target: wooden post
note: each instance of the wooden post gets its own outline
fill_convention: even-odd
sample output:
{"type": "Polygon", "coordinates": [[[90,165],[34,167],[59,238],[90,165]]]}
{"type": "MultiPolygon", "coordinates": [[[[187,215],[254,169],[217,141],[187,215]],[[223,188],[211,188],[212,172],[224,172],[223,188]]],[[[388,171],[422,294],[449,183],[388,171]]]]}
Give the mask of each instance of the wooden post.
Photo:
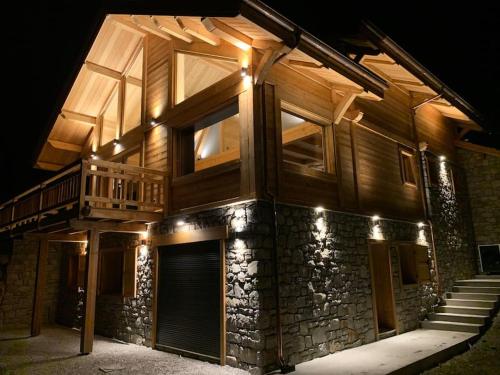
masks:
{"type": "Polygon", "coordinates": [[[98,261],[99,247],[99,232],[95,229],[91,229],[89,235],[89,240],[87,250],[87,260],[85,282],[84,313],[83,325],[81,331],[81,337],[80,350],[81,354],[88,354],[92,352],[94,335],[96,294],[97,278],[98,261]]]}
{"type": "Polygon", "coordinates": [[[47,266],[48,250],[48,239],[41,239],[39,242],[39,247],[37,267],[36,281],[32,315],[31,332],[31,336],[39,336],[41,327],[43,312],[43,293],[45,289],[46,277],[47,266]]]}

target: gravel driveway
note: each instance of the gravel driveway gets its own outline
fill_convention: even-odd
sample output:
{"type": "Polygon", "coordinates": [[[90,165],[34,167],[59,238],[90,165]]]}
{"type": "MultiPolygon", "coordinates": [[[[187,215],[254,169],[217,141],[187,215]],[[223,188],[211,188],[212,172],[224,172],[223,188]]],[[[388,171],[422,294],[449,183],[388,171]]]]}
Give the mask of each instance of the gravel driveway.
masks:
{"type": "Polygon", "coordinates": [[[0,374],[26,374],[32,375],[45,374],[49,375],[70,374],[103,374],[108,373],[112,375],[133,374],[172,374],[203,375],[248,375],[248,372],[226,366],[221,366],[187,358],[137,345],[120,343],[104,337],[96,336],[94,343],[94,350],[92,354],[85,356],[78,355],[80,338],[79,332],[71,329],[55,326],[43,328],[40,336],[32,338],[27,337],[27,331],[13,331],[0,333],[0,374]]]}

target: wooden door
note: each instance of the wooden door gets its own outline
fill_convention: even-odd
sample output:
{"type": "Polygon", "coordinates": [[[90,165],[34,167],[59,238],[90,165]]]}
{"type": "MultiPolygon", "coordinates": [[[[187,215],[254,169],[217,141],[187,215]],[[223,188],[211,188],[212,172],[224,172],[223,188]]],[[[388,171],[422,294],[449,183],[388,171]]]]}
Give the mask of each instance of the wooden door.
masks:
{"type": "Polygon", "coordinates": [[[372,243],[369,247],[369,252],[372,286],[372,294],[374,306],[375,329],[377,335],[396,330],[396,320],[395,305],[392,281],[391,259],[389,247],[387,243],[372,243]]]}

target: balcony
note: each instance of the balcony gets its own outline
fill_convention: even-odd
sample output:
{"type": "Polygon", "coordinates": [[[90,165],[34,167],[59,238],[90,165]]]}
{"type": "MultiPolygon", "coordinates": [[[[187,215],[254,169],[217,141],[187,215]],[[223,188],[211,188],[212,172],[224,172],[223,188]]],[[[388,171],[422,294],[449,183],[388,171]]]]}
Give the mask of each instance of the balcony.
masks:
{"type": "Polygon", "coordinates": [[[8,201],[0,206],[0,231],[14,234],[32,231],[49,232],[63,230],[71,220],[84,220],[130,222],[153,222],[161,220],[166,199],[165,188],[166,173],[162,171],[99,160],[82,160],[77,164],[69,167],[57,175],[8,201]]]}

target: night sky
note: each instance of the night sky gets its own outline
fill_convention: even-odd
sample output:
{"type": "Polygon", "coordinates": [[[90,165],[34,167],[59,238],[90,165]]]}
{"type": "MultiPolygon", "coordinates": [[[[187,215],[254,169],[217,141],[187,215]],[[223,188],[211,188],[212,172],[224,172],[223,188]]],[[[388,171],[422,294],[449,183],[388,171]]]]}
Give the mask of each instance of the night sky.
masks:
{"type": "MultiPolygon", "coordinates": [[[[477,1],[459,5],[457,1],[438,5],[422,2],[400,2],[400,8],[381,8],[378,2],[372,1],[368,7],[357,1],[350,5],[339,6],[337,1],[264,0],[266,3],[324,41],[333,42],[337,36],[352,33],[361,18],[368,18],[439,78],[480,111],[487,118],[484,127],[489,131],[477,140],[484,144],[500,146],[500,104],[500,7],[499,3],[487,5],[477,1]],[[334,8],[326,8],[327,3],[334,8]]],[[[61,100],[62,90],[71,72],[80,62],[82,48],[92,31],[100,4],[87,1],[49,1],[32,4],[18,0],[13,8],[3,8],[2,27],[3,55],[7,65],[2,77],[7,101],[3,106],[4,117],[0,142],[0,166],[2,173],[0,195],[0,201],[4,201],[50,176],[49,173],[33,169],[36,147],[52,115],[56,105],[61,100]]],[[[217,7],[222,7],[231,1],[202,1],[203,7],[217,2],[217,7]]],[[[177,0],[163,0],[164,4],[168,2],[182,1],[183,6],[196,6],[195,1],[177,0]]],[[[120,2],[124,4],[141,2],[130,0],[120,2]]]]}

